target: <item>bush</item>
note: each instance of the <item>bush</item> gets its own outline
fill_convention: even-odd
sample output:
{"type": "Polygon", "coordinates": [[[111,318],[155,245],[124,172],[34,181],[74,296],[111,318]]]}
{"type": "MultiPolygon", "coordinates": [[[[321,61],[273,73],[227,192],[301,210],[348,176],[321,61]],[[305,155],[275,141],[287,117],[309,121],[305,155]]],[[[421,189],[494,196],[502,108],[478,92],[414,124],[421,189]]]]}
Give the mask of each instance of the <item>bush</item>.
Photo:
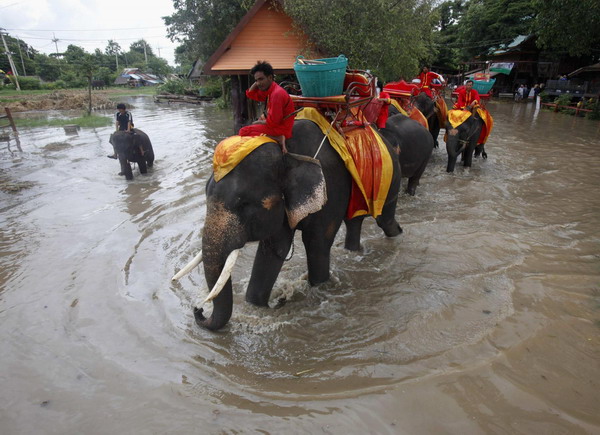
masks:
{"type": "Polygon", "coordinates": [[[67,88],[67,84],[62,80],[56,80],[56,81],[45,83],[42,85],[42,89],[53,90],[61,89],[65,89],[67,88]]]}
{"type": "Polygon", "coordinates": [[[592,112],[588,112],[587,114],[587,118],[593,120],[599,120],[600,118],[600,100],[593,101],[595,100],[590,99],[590,107],[585,107],[592,110],[592,112]]]}
{"type": "Polygon", "coordinates": [[[217,98],[221,97],[222,93],[221,79],[209,79],[202,87],[204,95],[208,97],[217,98]]]}
{"type": "Polygon", "coordinates": [[[163,84],[158,86],[157,93],[168,93],[182,95],[188,94],[188,95],[196,93],[195,89],[192,88],[188,80],[176,79],[172,79],[174,80],[169,80],[163,84]]]}
{"type": "MultiPolygon", "coordinates": [[[[564,94],[555,99],[554,103],[558,105],[559,106],[571,106],[573,105],[572,100],[572,96],[568,94],[564,94]]],[[[576,112],[572,109],[563,108],[559,107],[558,111],[566,113],[573,114],[576,112]]]]}
{"type": "Polygon", "coordinates": [[[41,84],[39,78],[35,77],[28,77],[20,76],[18,79],[20,87],[23,90],[32,90],[41,89],[41,84]]]}
{"type": "Polygon", "coordinates": [[[546,92],[544,91],[539,94],[542,103],[548,103],[552,102],[553,98],[553,97],[546,92]]]}

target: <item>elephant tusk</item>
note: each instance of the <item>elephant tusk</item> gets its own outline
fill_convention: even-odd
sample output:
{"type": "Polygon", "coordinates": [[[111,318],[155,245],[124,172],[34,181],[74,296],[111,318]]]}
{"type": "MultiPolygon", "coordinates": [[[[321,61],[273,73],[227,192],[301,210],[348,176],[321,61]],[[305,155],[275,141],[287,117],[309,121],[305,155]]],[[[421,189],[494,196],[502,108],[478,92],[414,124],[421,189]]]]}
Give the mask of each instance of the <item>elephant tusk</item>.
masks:
{"type": "Polygon", "coordinates": [[[202,262],[202,251],[200,251],[200,253],[193,258],[188,264],[175,275],[172,277],[172,281],[175,281],[179,279],[191,271],[191,270],[202,262]]]}
{"type": "Polygon", "coordinates": [[[208,302],[214,299],[221,291],[227,282],[231,275],[232,270],[234,266],[240,251],[240,249],[236,249],[231,252],[228,256],[221,274],[218,279],[213,288],[208,295],[204,301],[204,303],[208,302]]]}

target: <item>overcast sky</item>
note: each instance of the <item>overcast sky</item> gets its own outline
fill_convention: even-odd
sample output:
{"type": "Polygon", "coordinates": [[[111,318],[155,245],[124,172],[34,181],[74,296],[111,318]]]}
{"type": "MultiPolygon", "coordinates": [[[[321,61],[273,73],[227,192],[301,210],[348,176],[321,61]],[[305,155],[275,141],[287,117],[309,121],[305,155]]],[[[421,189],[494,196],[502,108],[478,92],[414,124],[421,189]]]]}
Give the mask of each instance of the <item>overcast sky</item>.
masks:
{"type": "Polygon", "coordinates": [[[174,50],[177,45],[166,38],[166,28],[161,17],[170,15],[174,12],[172,0],[130,1],[102,0],[0,0],[0,26],[13,37],[18,37],[38,51],[46,54],[55,53],[58,44],[58,52],[63,52],[69,44],[80,46],[90,53],[99,47],[103,52],[109,39],[115,40],[127,52],[131,43],[143,38],[152,48],[154,53],[166,59],[170,65],[174,66],[174,50]],[[56,43],[51,40],[58,39],[56,43]]]}

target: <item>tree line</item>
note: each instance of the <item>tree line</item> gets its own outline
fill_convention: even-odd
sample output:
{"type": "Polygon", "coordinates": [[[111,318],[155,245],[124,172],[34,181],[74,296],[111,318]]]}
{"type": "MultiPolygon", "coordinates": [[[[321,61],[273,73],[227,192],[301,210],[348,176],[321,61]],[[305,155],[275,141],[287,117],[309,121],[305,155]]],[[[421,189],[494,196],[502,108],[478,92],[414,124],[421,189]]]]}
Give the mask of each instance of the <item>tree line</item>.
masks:
{"type": "MultiPolygon", "coordinates": [[[[91,53],[76,45],[69,45],[63,53],[52,54],[48,55],[41,53],[21,40],[5,34],[5,40],[13,58],[13,62],[19,76],[19,83],[22,89],[36,89],[43,88],[50,89],[88,87],[90,77],[94,80],[100,80],[108,85],[112,84],[124,68],[138,68],[145,72],[160,75],[165,75],[173,71],[166,60],[155,55],[151,46],[141,39],[130,44],[129,49],[125,52],[117,42],[109,40],[104,51],[97,49],[91,53]],[[39,77],[42,81],[32,77],[39,77]]],[[[2,55],[0,59],[0,69],[8,73],[11,69],[7,55],[2,55]]]]}
{"type": "MultiPolygon", "coordinates": [[[[349,58],[351,68],[369,69],[385,81],[414,76],[422,65],[432,65],[448,72],[457,72],[461,63],[477,55],[485,55],[491,48],[504,46],[520,35],[536,35],[538,47],[549,56],[559,59],[566,56],[585,57],[592,62],[600,57],[600,4],[599,0],[450,0],[446,1],[424,0],[290,0],[274,2],[275,6],[291,17],[295,24],[295,31],[307,33],[318,49],[331,56],[344,54],[349,58]]],[[[172,16],[163,17],[170,39],[181,44],[176,50],[176,61],[189,69],[195,60],[206,61],[254,4],[255,0],[172,0],[176,12],[172,16]]]]}

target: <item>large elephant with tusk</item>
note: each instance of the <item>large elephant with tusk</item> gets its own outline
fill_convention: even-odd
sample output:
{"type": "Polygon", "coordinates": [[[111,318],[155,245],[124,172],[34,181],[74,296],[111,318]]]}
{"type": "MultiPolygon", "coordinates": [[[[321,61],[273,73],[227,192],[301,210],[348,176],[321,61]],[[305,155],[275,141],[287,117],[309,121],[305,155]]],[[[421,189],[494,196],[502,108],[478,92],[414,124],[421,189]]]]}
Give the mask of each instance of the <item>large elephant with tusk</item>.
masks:
{"type": "MultiPolygon", "coordinates": [[[[259,241],[251,276],[246,293],[246,300],[253,304],[266,307],[274,284],[292,244],[295,231],[300,229],[307,257],[308,279],[312,286],[330,279],[330,250],[337,232],[345,217],[351,193],[351,177],[342,160],[316,124],[307,120],[295,120],[293,137],[286,142],[289,153],[283,155],[277,143],[268,142],[255,149],[224,177],[217,182],[214,175],[208,180],[206,188],[207,210],[202,237],[202,258],[206,281],[211,291],[205,302],[213,300],[212,314],[206,319],[201,308],[193,309],[197,324],[210,330],[218,330],[228,322],[232,313],[233,299],[230,273],[239,251],[247,242],[259,241]]],[[[381,215],[376,220],[387,236],[396,236],[402,231],[395,219],[395,211],[401,176],[396,154],[386,142],[393,160],[394,173],[381,215]]],[[[201,261],[200,254],[173,279],[179,278],[201,261]]],[[[349,232],[361,230],[359,226],[347,228],[349,232]]],[[[350,237],[354,239],[359,238],[360,234],[350,237]]]]}

